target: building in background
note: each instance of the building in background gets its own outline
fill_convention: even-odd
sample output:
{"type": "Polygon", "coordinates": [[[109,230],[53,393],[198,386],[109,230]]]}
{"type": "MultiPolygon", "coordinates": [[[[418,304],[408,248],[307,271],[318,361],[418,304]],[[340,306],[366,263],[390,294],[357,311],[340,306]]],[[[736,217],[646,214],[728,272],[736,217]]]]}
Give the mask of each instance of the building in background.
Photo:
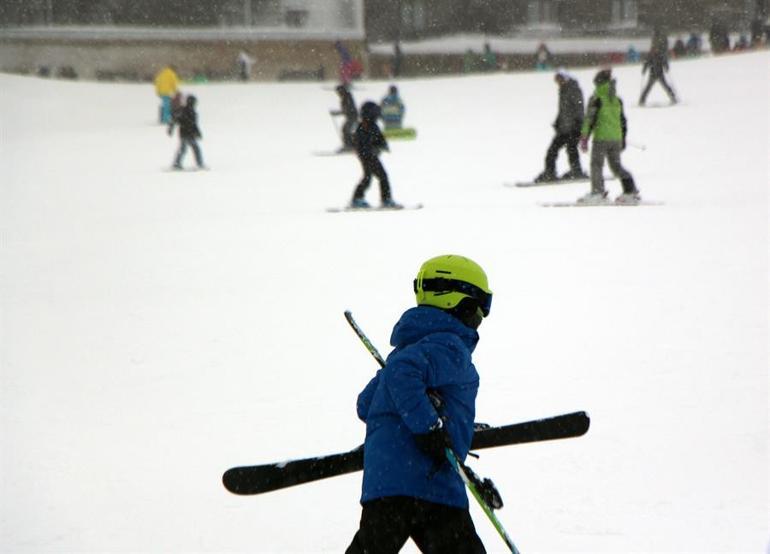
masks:
{"type": "Polygon", "coordinates": [[[706,30],[717,20],[724,22],[731,31],[741,31],[749,28],[755,18],[766,20],[768,15],[768,0],[388,0],[365,0],[367,37],[371,41],[409,40],[421,37],[458,33],[483,33],[491,35],[517,33],[569,34],[584,33],[601,34],[636,33],[642,34],[661,27],[676,31],[706,30]]]}
{"type": "MultiPolygon", "coordinates": [[[[235,79],[238,74],[238,56],[242,51],[254,59],[252,78],[259,80],[325,78],[336,79],[340,62],[333,43],[341,40],[353,57],[361,61],[368,76],[392,76],[394,66],[408,75],[460,72],[463,62],[456,56],[418,56],[404,44],[439,36],[468,34],[486,37],[528,37],[543,41],[569,37],[650,37],[655,33],[662,35],[749,33],[760,36],[767,25],[769,0],[0,0],[0,70],[86,78],[148,80],[163,64],[175,64],[183,78],[235,79]],[[370,55],[380,43],[390,43],[388,54],[370,55]],[[404,48],[395,55],[398,42],[404,48]]],[[[604,60],[605,53],[572,52],[575,56],[560,57],[556,62],[582,65],[604,60]]],[[[499,65],[512,69],[525,68],[529,62],[524,57],[498,57],[499,65]]]]}
{"type": "Polygon", "coordinates": [[[0,69],[25,73],[47,71],[52,74],[90,78],[148,80],[163,65],[174,64],[182,77],[190,78],[235,78],[238,71],[237,59],[241,51],[248,53],[254,60],[252,75],[254,79],[335,78],[339,61],[333,43],[343,40],[353,55],[366,62],[363,0],[3,0],[0,4],[0,69]]]}

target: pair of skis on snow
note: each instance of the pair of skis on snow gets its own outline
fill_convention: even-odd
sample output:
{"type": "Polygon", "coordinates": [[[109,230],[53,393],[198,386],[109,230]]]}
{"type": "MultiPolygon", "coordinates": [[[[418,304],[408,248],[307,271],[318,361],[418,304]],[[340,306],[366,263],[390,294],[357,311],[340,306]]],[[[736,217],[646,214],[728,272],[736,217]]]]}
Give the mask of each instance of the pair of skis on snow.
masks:
{"type": "MultiPolygon", "coordinates": [[[[362,445],[348,452],[260,465],[233,467],[223,474],[222,480],[226,490],[239,495],[255,495],[362,470],[364,463],[364,446],[362,445]]],[[[499,427],[494,427],[477,423],[471,446],[472,450],[582,436],[588,431],[590,420],[587,414],[581,411],[499,427]]],[[[479,504],[511,552],[519,552],[494,512],[495,507],[502,507],[502,501],[496,506],[491,505],[485,492],[481,490],[482,482],[456,455],[451,449],[447,447],[446,452],[448,460],[479,504]]],[[[364,345],[382,368],[385,361],[354,320],[351,312],[345,311],[345,317],[364,345]]]]}
{"type": "MultiPolygon", "coordinates": [[[[605,202],[591,203],[583,203],[576,201],[564,201],[539,203],[543,207],[608,207],[612,206],[619,207],[650,206],[659,206],[663,204],[662,202],[645,200],[641,200],[633,203],[613,202],[609,200],[605,202]]],[[[502,184],[506,187],[529,188],[538,187],[564,185],[578,183],[583,183],[589,180],[588,178],[559,178],[559,179],[544,181],[530,181],[508,182],[502,184]]],[[[615,179],[615,176],[604,176],[605,181],[615,179]]]]}

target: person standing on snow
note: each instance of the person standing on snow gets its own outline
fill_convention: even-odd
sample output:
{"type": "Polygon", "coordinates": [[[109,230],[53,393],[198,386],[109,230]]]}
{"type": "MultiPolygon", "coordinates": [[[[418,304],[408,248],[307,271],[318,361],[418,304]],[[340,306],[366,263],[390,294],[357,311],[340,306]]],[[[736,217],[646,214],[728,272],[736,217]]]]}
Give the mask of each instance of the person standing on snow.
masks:
{"type": "Polygon", "coordinates": [[[582,170],[578,148],[578,143],[583,122],[584,104],[584,99],[582,91],[577,81],[562,68],[556,74],[554,79],[559,88],[558,114],[553,126],[556,133],[547,151],[545,159],[545,169],[539,176],[535,178],[535,182],[544,182],[557,180],[559,177],[556,172],[556,162],[559,151],[562,147],[566,147],[570,165],[570,171],[562,176],[561,179],[581,179],[589,177],[582,170]]]}
{"type": "Polygon", "coordinates": [[[475,403],[480,379],[471,359],[479,338],[477,329],[490,310],[492,295],[485,272],[476,262],[462,256],[444,255],[427,260],[421,267],[414,282],[417,306],[406,311],[395,326],[391,338],[394,348],[383,367],[358,396],[357,414],[366,425],[360,526],[345,554],[397,553],[410,537],[423,553],[484,553],[485,549],[474,527],[463,482],[446,457],[445,448],[451,448],[459,460],[465,460],[474,434],[475,403]]]}
{"type": "Polygon", "coordinates": [[[668,95],[672,104],[677,104],[677,99],[675,93],[665,78],[665,74],[669,69],[668,59],[665,51],[656,49],[652,49],[649,53],[642,68],[642,75],[644,75],[648,69],[650,73],[648,82],[641,95],[639,102],[639,106],[644,106],[648,95],[655,82],[660,82],[668,95]]]}
{"type": "Polygon", "coordinates": [[[156,76],[154,82],[156,93],[161,100],[160,115],[159,119],[161,124],[167,124],[171,122],[172,118],[172,111],[171,106],[172,98],[177,92],[179,84],[179,79],[175,71],[174,66],[168,65],[161,70],[156,76]]]}
{"type": "Polygon", "coordinates": [[[616,95],[615,82],[609,68],[598,72],[594,78],[595,90],[589,101],[581,132],[580,145],[582,151],[587,152],[589,136],[593,135],[590,166],[591,192],[577,200],[580,204],[599,204],[606,203],[607,192],[604,187],[603,166],[606,158],[612,171],[621,181],[623,194],[616,198],[616,203],[631,204],[639,204],[640,196],[632,175],[621,165],[620,156],[626,146],[627,122],[624,113],[622,100],[616,95]]]}
{"type": "Polygon", "coordinates": [[[370,185],[372,175],[376,176],[379,182],[382,208],[402,208],[392,200],[391,191],[387,174],[379,159],[379,151],[384,150],[389,150],[388,145],[378,126],[377,121],[381,114],[379,106],[373,102],[369,101],[364,103],[361,110],[361,120],[354,134],[354,141],[356,153],[363,168],[364,174],[354,192],[350,206],[354,208],[369,208],[370,206],[364,197],[366,192],[370,185]]]}
{"type": "Polygon", "coordinates": [[[256,60],[249,55],[249,54],[241,50],[237,58],[237,62],[239,70],[239,74],[241,81],[245,82],[250,80],[252,67],[256,60]]]}
{"type": "Polygon", "coordinates": [[[338,152],[351,151],[354,147],[353,133],[358,123],[358,110],[351,92],[346,85],[340,84],[335,88],[340,100],[340,109],[330,111],[331,116],[344,115],[345,121],[342,127],[341,132],[343,145],[338,152]]]}
{"type": "Polygon", "coordinates": [[[186,104],[174,114],[174,118],[169,125],[168,130],[169,137],[173,134],[174,125],[179,125],[179,131],[180,145],[173,165],[173,169],[182,170],[182,162],[188,146],[192,148],[195,156],[197,167],[200,169],[205,169],[200,148],[197,141],[203,138],[197,123],[197,113],[195,109],[197,101],[195,96],[189,95],[186,100],[186,104]]]}

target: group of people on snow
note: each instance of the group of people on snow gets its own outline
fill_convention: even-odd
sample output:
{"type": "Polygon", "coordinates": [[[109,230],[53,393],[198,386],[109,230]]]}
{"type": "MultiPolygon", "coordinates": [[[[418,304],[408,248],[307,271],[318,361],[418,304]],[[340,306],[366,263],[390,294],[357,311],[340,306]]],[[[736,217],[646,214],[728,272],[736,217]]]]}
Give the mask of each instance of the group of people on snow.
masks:
{"type": "Polygon", "coordinates": [[[182,164],[188,147],[193,151],[198,169],[205,169],[201,150],[198,141],[203,137],[198,125],[198,117],[196,109],[197,99],[194,95],[184,96],[179,89],[179,78],[173,65],[165,66],[157,75],[154,82],[157,96],[161,99],[161,103],[159,119],[160,123],[167,126],[168,135],[172,137],[175,126],[179,129],[178,134],[180,142],[172,167],[175,171],[183,169],[182,164]]]}
{"type": "MultiPolygon", "coordinates": [[[[623,102],[617,95],[616,82],[610,69],[604,69],[598,72],[594,79],[595,89],[586,106],[584,106],[583,93],[576,79],[563,69],[556,71],[554,79],[559,89],[557,118],[553,124],[555,134],[546,153],[544,170],[535,179],[536,183],[588,178],[582,168],[578,149],[587,152],[589,138],[593,136],[590,164],[591,191],[579,199],[579,203],[595,204],[607,202],[607,192],[604,186],[603,167],[606,160],[613,174],[620,179],[623,192],[615,201],[619,203],[639,203],[640,195],[631,174],[620,162],[621,153],[626,147],[627,124],[623,102]],[[562,175],[557,175],[556,164],[558,153],[562,148],[566,149],[570,170],[562,175]]],[[[672,105],[678,102],[675,92],[665,77],[670,68],[665,50],[653,46],[642,67],[642,76],[649,71],[649,78],[641,93],[638,104],[643,107],[654,84],[659,82],[668,95],[672,105]]]]}
{"type": "Polygon", "coordinates": [[[371,100],[363,104],[359,113],[349,85],[341,84],[335,88],[340,101],[340,109],[329,111],[332,116],[344,116],[344,122],[341,129],[342,145],[338,151],[339,153],[351,151],[355,152],[362,166],[363,176],[354,191],[350,204],[351,208],[370,208],[364,196],[369,187],[373,176],[377,178],[380,188],[381,206],[385,208],[398,208],[402,206],[393,201],[388,176],[379,158],[380,151],[389,151],[388,143],[377,123],[378,119],[383,119],[386,129],[400,129],[405,112],[405,107],[395,84],[389,87],[388,92],[379,105],[371,100]]]}
{"type": "MultiPolygon", "coordinates": [[[[448,453],[464,461],[472,443],[479,378],[471,357],[479,339],[478,328],[491,311],[492,292],[485,272],[475,261],[456,255],[442,255],[425,261],[412,284],[417,306],[407,310],[395,325],[391,339],[394,348],[382,367],[357,397],[357,415],[366,425],[365,452],[360,525],[346,552],[352,554],[371,552],[398,552],[410,537],[422,552],[486,552],[471,517],[464,485],[448,453]]],[[[623,103],[617,93],[615,79],[610,69],[599,70],[593,79],[594,91],[586,103],[578,81],[562,68],[553,75],[558,89],[558,113],[553,125],[555,133],[545,157],[545,168],[535,181],[588,178],[581,165],[579,150],[586,152],[592,138],[590,165],[591,191],[578,202],[593,204],[607,201],[603,173],[605,161],[619,179],[623,190],[616,203],[636,203],[641,199],[632,174],[620,163],[628,130],[623,103]],[[565,147],[571,169],[561,177],[556,170],[557,155],[565,147]]],[[[377,122],[383,118],[385,130],[401,128],[406,108],[394,84],[379,104],[368,100],[358,109],[347,82],[335,87],[341,106],[330,114],[345,117],[340,131],[343,151],[355,152],[364,174],[355,188],[350,205],[354,208],[370,207],[364,198],[374,176],[379,180],[381,206],[396,208],[387,174],[378,155],[390,148],[377,122]]],[[[201,138],[194,95],[182,96],[173,66],[160,71],[154,84],[161,101],[160,122],[167,126],[169,135],[178,126],[180,144],[172,167],[180,170],[187,149],[192,148],[198,167],[204,167],[199,142],[201,138]]],[[[664,53],[652,49],[641,71],[649,73],[649,80],[638,103],[643,106],[651,87],[659,81],[674,103],[677,98],[664,76],[669,67],[664,53]]]]}

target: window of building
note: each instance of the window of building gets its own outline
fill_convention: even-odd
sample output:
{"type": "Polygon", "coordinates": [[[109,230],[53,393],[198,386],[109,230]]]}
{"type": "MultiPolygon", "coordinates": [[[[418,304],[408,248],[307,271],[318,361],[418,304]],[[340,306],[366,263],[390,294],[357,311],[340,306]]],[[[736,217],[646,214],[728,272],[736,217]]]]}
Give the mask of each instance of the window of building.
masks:
{"type": "Polygon", "coordinates": [[[556,23],[557,22],[555,1],[551,0],[528,0],[527,7],[527,17],[528,23],[532,25],[556,23]]]}
{"type": "Polygon", "coordinates": [[[417,31],[424,30],[426,26],[426,14],[424,0],[405,1],[401,5],[401,17],[402,27],[411,31],[417,31]]]}
{"type": "Polygon", "coordinates": [[[637,0],[613,0],[612,3],[611,19],[612,23],[617,25],[630,24],[636,24],[638,12],[637,7],[637,0]]]}

